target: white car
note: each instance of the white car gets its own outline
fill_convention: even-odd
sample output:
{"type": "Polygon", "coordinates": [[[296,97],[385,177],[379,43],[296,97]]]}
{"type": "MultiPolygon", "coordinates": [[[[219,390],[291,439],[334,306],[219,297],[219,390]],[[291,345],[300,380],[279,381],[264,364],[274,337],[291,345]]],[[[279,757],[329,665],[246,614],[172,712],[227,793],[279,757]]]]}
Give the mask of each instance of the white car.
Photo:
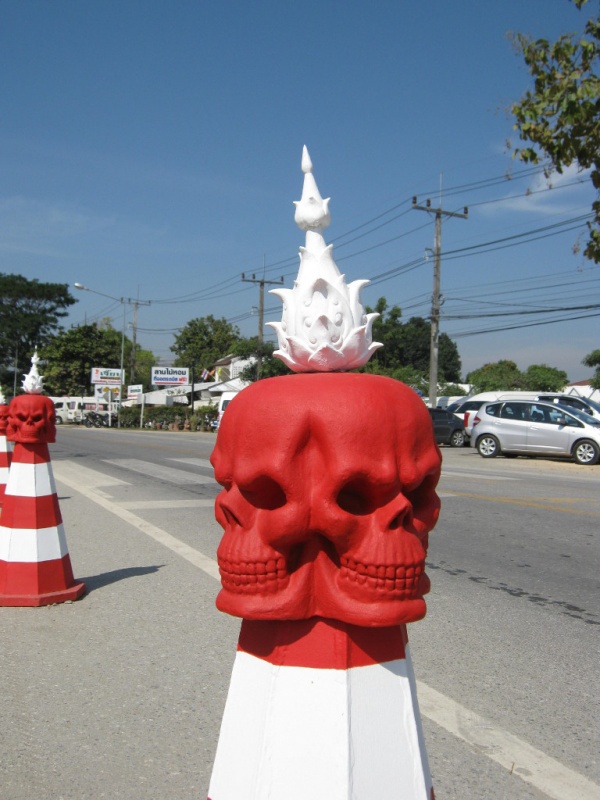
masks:
{"type": "Polygon", "coordinates": [[[578,410],[569,410],[556,404],[538,401],[509,400],[484,403],[478,411],[473,422],[471,445],[476,448],[482,457],[489,458],[502,454],[509,458],[519,455],[561,457],[573,458],[578,464],[591,465],[597,463],[600,457],[600,421],[578,410]]]}
{"type": "Polygon", "coordinates": [[[464,398],[449,405],[446,410],[454,414],[463,421],[463,425],[465,432],[465,440],[467,444],[471,434],[472,426],[472,422],[476,411],[480,408],[485,399],[464,398]]]}

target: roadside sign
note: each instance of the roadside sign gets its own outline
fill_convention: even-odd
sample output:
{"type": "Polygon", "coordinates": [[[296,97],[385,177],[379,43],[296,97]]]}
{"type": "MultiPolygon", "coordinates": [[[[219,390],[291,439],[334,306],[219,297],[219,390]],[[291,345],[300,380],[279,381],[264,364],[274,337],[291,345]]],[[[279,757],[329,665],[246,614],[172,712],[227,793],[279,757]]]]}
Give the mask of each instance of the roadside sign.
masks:
{"type": "Polygon", "coordinates": [[[109,403],[118,403],[120,400],[120,386],[112,386],[103,384],[99,384],[94,387],[95,391],[94,395],[97,402],[109,403]]]}
{"type": "Polygon", "coordinates": [[[129,400],[138,398],[143,392],[143,387],[142,383],[137,385],[129,385],[127,388],[127,399],[129,400]]]}
{"type": "Polygon", "coordinates": [[[124,383],[124,370],[107,368],[102,368],[94,367],[91,371],[91,384],[102,384],[106,385],[119,386],[124,383]]]}
{"type": "Polygon", "coordinates": [[[180,386],[189,384],[189,369],[176,367],[152,367],[151,376],[151,381],[153,385],[160,386],[180,386]]]}

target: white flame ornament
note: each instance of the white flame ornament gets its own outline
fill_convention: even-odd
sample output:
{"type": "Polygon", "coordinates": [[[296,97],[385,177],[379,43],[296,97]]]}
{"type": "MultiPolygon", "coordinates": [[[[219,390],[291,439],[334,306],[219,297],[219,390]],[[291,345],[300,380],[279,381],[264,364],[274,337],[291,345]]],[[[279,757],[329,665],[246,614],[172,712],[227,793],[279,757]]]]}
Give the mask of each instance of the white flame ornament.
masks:
{"type": "Polygon", "coordinates": [[[370,281],[358,279],[347,285],[333,258],[333,246],[325,243],[322,232],[330,223],[329,198],[324,200],[321,196],[312,172],[313,167],[306,145],[303,150],[302,163],[304,182],[301,201],[295,201],[295,222],[306,234],[305,247],[300,247],[300,268],[293,289],[273,289],[270,293],[279,296],[283,303],[282,322],[267,322],[277,332],[279,348],[273,353],[295,372],[321,372],[344,371],[363,366],[382,343],[372,342],[372,324],[378,313],[365,314],[360,299],[360,290],[370,281]]]}
{"type": "Polygon", "coordinates": [[[40,394],[44,391],[43,386],[43,377],[39,375],[37,365],[40,359],[39,358],[36,350],[31,360],[32,365],[30,371],[27,375],[24,375],[24,379],[22,385],[23,390],[28,394],[40,394]]]}

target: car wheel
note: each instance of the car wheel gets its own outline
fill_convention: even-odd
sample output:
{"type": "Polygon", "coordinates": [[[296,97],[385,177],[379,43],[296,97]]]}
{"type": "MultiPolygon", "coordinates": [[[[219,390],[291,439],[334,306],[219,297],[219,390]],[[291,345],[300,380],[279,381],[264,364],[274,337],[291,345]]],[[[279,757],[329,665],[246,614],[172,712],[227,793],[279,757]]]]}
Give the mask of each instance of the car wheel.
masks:
{"type": "Polygon", "coordinates": [[[484,435],[477,441],[477,449],[481,456],[485,458],[492,458],[497,456],[500,451],[500,446],[498,441],[494,436],[488,435],[484,435]]]}
{"type": "Polygon", "coordinates": [[[594,442],[589,440],[581,440],[575,444],[572,452],[574,459],[578,464],[589,465],[596,463],[600,454],[600,450],[594,442]]]}
{"type": "Polygon", "coordinates": [[[463,431],[459,430],[455,430],[451,435],[450,440],[450,445],[453,447],[463,447],[465,439],[463,431]]]}
{"type": "Polygon", "coordinates": [[[61,417],[59,416],[57,416],[55,420],[55,424],[58,425],[64,424],[63,423],[63,421],[61,417]]]}

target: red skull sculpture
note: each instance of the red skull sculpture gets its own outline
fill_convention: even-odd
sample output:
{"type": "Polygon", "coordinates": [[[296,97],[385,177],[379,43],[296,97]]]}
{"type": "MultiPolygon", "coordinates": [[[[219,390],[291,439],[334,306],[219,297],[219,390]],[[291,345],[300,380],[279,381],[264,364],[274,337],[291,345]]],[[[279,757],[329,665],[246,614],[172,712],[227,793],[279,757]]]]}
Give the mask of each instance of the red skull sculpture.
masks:
{"type": "Polygon", "coordinates": [[[35,444],[54,443],[56,439],[56,416],[53,402],[49,397],[38,394],[25,394],[15,397],[11,402],[9,408],[9,423],[6,437],[11,441],[27,444],[35,444]]]}
{"type": "Polygon", "coordinates": [[[0,404],[0,436],[7,436],[7,431],[9,419],[9,406],[5,404],[0,404]]]}
{"type": "Polygon", "coordinates": [[[248,619],[302,619],[319,616],[365,626],[386,626],[418,620],[426,614],[424,596],[430,588],[424,569],[429,533],[439,517],[439,500],[435,491],[442,465],[426,406],[410,388],[390,378],[352,373],[293,374],[258,382],[245,389],[232,402],[223,418],[212,458],[216,480],[224,487],[216,501],[216,516],[225,532],[217,552],[223,587],[216,601],[220,610],[248,619]]]}

